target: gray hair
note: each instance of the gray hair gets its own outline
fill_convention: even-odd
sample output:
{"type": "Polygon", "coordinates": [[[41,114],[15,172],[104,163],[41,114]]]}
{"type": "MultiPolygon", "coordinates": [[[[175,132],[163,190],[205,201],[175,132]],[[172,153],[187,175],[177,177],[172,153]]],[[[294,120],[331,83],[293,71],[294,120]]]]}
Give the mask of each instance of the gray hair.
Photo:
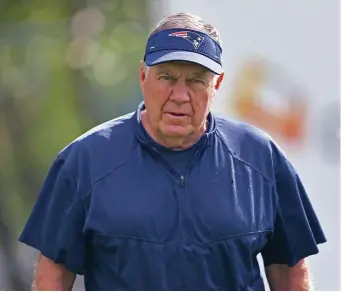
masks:
{"type": "Polygon", "coordinates": [[[213,25],[206,22],[198,16],[188,13],[176,13],[178,14],[171,15],[161,20],[151,32],[149,35],[149,37],[163,30],[167,29],[178,28],[191,29],[199,31],[207,34],[213,39],[221,46],[221,42],[219,33],[217,29],[213,25]]]}
{"type": "Polygon", "coordinates": [[[150,68],[150,66],[148,66],[145,62],[144,65],[144,71],[146,75],[147,76],[148,76],[150,68]]]}

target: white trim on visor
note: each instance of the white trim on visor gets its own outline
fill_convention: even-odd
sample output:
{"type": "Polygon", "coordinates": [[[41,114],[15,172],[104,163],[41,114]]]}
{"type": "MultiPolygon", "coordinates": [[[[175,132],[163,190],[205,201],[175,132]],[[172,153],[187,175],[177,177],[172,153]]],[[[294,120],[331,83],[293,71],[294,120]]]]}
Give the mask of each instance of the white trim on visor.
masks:
{"type": "Polygon", "coordinates": [[[162,56],[157,58],[156,56],[160,56],[160,51],[153,53],[153,52],[146,55],[145,63],[149,66],[156,65],[162,63],[173,61],[186,61],[199,64],[205,67],[216,74],[220,74],[223,72],[222,67],[220,64],[205,56],[198,53],[186,51],[175,51],[166,53],[162,56]]]}

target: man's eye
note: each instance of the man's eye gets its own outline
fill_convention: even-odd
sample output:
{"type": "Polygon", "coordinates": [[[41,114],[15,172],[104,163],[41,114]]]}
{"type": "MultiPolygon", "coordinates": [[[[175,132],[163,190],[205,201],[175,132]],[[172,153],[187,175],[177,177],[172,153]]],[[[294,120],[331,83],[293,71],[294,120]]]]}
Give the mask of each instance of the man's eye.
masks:
{"type": "Polygon", "coordinates": [[[160,76],[159,79],[167,80],[171,80],[172,79],[171,76],[163,75],[165,76],[160,76]]]}
{"type": "Polygon", "coordinates": [[[200,79],[190,79],[189,81],[193,83],[204,84],[206,83],[202,80],[200,79]]]}

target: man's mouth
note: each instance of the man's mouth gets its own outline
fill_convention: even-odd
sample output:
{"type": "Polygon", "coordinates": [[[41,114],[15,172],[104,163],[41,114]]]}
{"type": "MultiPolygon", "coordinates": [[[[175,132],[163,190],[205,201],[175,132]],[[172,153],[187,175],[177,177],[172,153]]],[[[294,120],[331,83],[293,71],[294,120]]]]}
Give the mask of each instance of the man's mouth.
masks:
{"type": "Polygon", "coordinates": [[[172,112],[167,112],[166,115],[167,116],[171,118],[172,119],[176,119],[174,120],[178,119],[180,120],[181,118],[181,120],[187,117],[188,116],[187,114],[172,112]]]}
{"type": "Polygon", "coordinates": [[[167,113],[169,114],[176,117],[182,117],[186,116],[186,114],[178,113],[167,113]]]}

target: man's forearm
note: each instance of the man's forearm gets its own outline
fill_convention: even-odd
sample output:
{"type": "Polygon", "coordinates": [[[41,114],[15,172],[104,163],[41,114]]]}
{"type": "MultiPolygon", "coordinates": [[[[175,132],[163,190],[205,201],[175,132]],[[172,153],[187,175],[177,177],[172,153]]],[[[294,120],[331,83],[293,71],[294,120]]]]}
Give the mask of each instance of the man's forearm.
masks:
{"type": "Polygon", "coordinates": [[[32,286],[32,290],[39,291],[53,290],[58,291],[71,291],[76,277],[76,275],[69,271],[63,266],[55,263],[51,260],[41,255],[40,256],[37,263],[33,281],[32,286]]]}
{"type": "Polygon", "coordinates": [[[295,290],[296,291],[308,291],[312,290],[312,285],[311,285],[309,268],[305,259],[303,259],[293,267],[289,267],[286,265],[278,265],[276,264],[266,267],[266,274],[269,284],[271,290],[276,291],[280,290],[289,291],[295,290]]]}
{"type": "Polygon", "coordinates": [[[52,280],[44,277],[34,277],[34,279],[32,285],[32,290],[37,291],[55,290],[56,291],[71,291],[75,280],[75,276],[72,274],[67,273],[63,273],[57,279],[57,277],[52,280]]]}

